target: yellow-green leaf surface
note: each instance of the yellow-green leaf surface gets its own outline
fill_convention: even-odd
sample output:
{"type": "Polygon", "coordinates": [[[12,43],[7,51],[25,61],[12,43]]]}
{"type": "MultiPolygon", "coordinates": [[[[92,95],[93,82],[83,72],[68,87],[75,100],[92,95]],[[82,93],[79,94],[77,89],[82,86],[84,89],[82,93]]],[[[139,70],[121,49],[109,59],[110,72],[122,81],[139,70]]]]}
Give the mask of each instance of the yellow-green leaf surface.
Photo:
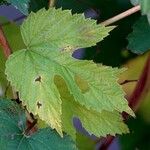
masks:
{"type": "Polygon", "coordinates": [[[21,28],[21,32],[24,40],[25,45],[28,47],[32,47],[39,46],[43,48],[47,48],[51,47],[53,50],[74,50],[78,48],[87,47],[93,46],[94,45],[108,35],[108,32],[114,28],[115,27],[110,27],[98,26],[94,20],[89,19],[85,19],[84,15],[82,14],[78,14],[72,15],[70,10],[66,10],[62,11],[61,9],[50,8],[47,12],[44,8],[36,13],[31,13],[28,18],[23,24],[21,28]]]}
{"type": "MultiPolygon", "coordinates": [[[[74,115],[80,118],[84,126],[90,132],[99,136],[103,136],[107,134],[112,134],[126,132],[128,128],[122,123],[122,119],[119,113],[125,111],[133,116],[132,110],[128,106],[127,102],[124,98],[124,94],[121,88],[117,82],[118,76],[122,71],[118,69],[95,64],[91,61],[83,60],[78,60],[72,57],[72,51],[78,48],[93,46],[94,45],[108,35],[108,32],[114,27],[105,27],[100,25],[96,25],[96,22],[90,19],[85,19],[83,15],[78,14],[72,15],[69,10],[62,11],[61,9],[50,8],[47,12],[44,8],[36,13],[31,13],[21,27],[21,32],[26,48],[16,52],[10,56],[6,64],[6,72],[8,79],[15,88],[19,92],[20,98],[27,107],[27,109],[36,115],[37,114],[43,120],[53,128],[55,128],[62,136],[62,131],[64,130],[73,136],[74,129],[70,128],[67,129],[67,126],[72,124],[71,120],[74,115]],[[73,98],[64,101],[60,90],[55,80],[59,80],[61,77],[65,82],[69,91],[73,98]],[[91,126],[90,120],[93,116],[93,121],[95,125],[91,126]],[[101,129],[103,125],[108,128],[101,129]],[[116,123],[112,120],[116,118],[116,123]],[[102,120],[104,124],[101,124],[102,120]]],[[[65,85],[61,85],[62,88],[66,86],[65,85]]]]}
{"type": "Polygon", "coordinates": [[[128,132],[128,130],[127,126],[123,123],[121,115],[116,111],[115,110],[111,112],[112,111],[106,111],[104,110],[100,112],[95,111],[91,109],[91,110],[88,109],[75,101],[72,93],[71,95],[63,79],[58,76],[55,77],[55,82],[59,90],[61,96],[62,102],[62,111],[63,129],[68,133],[74,138],[75,138],[75,134],[76,132],[74,128],[73,127],[72,118],[74,117],[78,117],[81,121],[84,128],[91,134],[93,133],[95,135],[99,137],[100,136],[105,136],[108,134],[114,135],[118,133],[119,134],[128,132]]]}

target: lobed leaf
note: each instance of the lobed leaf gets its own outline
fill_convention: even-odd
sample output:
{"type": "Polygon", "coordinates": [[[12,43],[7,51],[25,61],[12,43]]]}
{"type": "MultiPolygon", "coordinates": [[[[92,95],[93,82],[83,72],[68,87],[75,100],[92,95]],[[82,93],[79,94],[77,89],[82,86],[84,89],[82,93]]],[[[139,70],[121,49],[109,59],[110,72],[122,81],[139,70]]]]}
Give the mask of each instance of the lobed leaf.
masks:
{"type": "Polygon", "coordinates": [[[74,137],[74,130],[71,121],[74,115],[80,118],[83,124],[88,131],[99,136],[104,136],[108,134],[127,132],[128,130],[122,121],[122,117],[118,114],[124,111],[132,115],[135,115],[128,106],[127,102],[124,98],[124,93],[117,82],[118,76],[122,71],[118,69],[95,64],[91,61],[83,60],[78,60],[72,57],[72,51],[78,48],[93,46],[94,45],[108,35],[108,32],[114,27],[105,27],[100,25],[96,25],[96,22],[90,19],[84,19],[84,16],[79,14],[71,15],[71,12],[67,10],[63,11],[60,9],[51,8],[47,11],[43,9],[36,13],[31,13],[30,15],[21,27],[21,31],[24,42],[27,48],[16,52],[9,57],[6,64],[6,74],[8,79],[19,93],[20,98],[25,106],[26,105],[28,110],[37,115],[53,128],[55,128],[61,136],[63,130],[74,137]],[[66,84],[69,91],[67,95],[71,94],[72,98],[64,100],[61,93],[60,88],[62,85],[62,89],[65,90],[65,84],[58,86],[55,80],[59,81],[58,77],[63,79],[66,84]],[[95,124],[91,126],[90,122],[91,118],[95,124]],[[101,129],[104,125],[108,128],[101,129]]]}

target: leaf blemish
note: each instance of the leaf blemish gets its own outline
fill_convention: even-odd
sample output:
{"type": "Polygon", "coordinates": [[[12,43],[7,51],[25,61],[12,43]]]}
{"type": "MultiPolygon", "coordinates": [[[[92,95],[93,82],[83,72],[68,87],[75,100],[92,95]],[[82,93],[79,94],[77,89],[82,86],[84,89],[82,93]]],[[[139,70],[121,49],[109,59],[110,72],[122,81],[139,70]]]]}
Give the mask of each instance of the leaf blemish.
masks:
{"type": "Polygon", "coordinates": [[[38,109],[43,105],[38,101],[37,103],[38,109]]]}
{"type": "Polygon", "coordinates": [[[42,80],[41,76],[38,76],[35,80],[35,82],[41,82],[41,78],[42,80]]]}

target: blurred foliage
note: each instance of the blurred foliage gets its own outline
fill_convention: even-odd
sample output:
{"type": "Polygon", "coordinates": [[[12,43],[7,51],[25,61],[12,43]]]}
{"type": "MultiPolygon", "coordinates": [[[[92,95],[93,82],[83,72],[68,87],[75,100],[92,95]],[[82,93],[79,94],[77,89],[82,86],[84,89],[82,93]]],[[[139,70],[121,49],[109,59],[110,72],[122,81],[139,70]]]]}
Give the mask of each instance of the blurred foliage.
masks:
{"type": "Polygon", "coordinates": [[[84,135],[78,132],[76,134],[76,142],[77,146],[79,149],[80,150],[94,150],[96,146],[94,145],[96,145],[96,141],[92,140],[91,138],[84,135]]]}
{"type": "Polygon", "coordinates": [[[145,52],[149,50],[150,48],[150,27],[146,17],[144,16],[140,18],[133,26],[133,31],[130,35],[129,33],[128,40],[129,41],[128,50],[129,48],[132,52],[140,54],[145,52]]]}
{"type": "MultiPolygon", "coordinates": [[[[119,79],[119,83],[121,83],[125,81],[126,80],[138,80],[142,72],[148,56],[150,53],[150,52],[148,52],[143,55],[141,55],[135,58],[130,60],[121,67],[127,68],[126,69],[126,71],[122,73],[119,79]]],[[[130,82],[123,85],[123,88],[126,94],[126,98],[128,99],[131,95],[135,87],[137,82],[133,81],[135,82],[130,82]]]]}
{"type": "Polygon", "coordinates": [[[16,8],[20,10],[23,14],[28,15],[29,1],[31,0],[20,0],[22,1],[14,0],[6,0],[6,3],[7,1],[10,5],[11,4],[16,8]]]}
{"type": "MultiPolygon", "coordinates": [[[[146,86],[145,86],[141,96],[140,99],[140,104],[138,110],[136,119],[130,119],[127,122],[128,125],[130,130],[130,134],[126,135],[120,136],[121,150],[131,150],[135,149],[142,150],[146,150],[150,149],[150,134],[149,130],[150,126],[150,89],[149,90],[150,84],[150,80],[149,75],[148,78],[146,80],[146,86]]],[[[121,75],[119,83],[120,82],[122,82],[127,79],[130,80],[138,80],[141,75],[142,71],[143,71],[144,67],[149,55],[150,55],[150,52],[147,52],[146,54],[139,56],[135,59],[131,60],[124,65],[124,67],[129,68],[121,75]]],[[[125,85],[124,83],[123,88],[126,93],[126,97],[128,98],[131,96],[134,89],[136,85],[136,82],[131,82],[126,84],[125,85]]],[[[150,70],[147,70],[148,73],[150,70]]]]}
{"type": "Polygon", "coordinates": [[[150,148],[150,132],[149,127],[150,129],[150,124],[147,124],[137,113],[137,115],[136,119],[129,119],[127,123],[130,129],[130,134],[125,135],[121,136],[120,137],[120,144],[121,150],[149,150],[150,148]]]}
{"type": "MultiPolygon", "coordinates": [[[[20,49],[24,48],[24,44],[22,40],[21,35],[19,28],[16,24],[12,23],[8,23],[8,20],[4,19],[6,18],[0,17],[0,22],[2,25],[3,30],[5,35],[6,36],[11,48],[13,52],[20,49]]],[[[4,56],[2,49],[2,47],[0,47],[0,78],[1,92],[0,97],[4,97],[4,95],[5,93],[8,98],[11,97],[12,97],[12,91],[10,86],[9,88],[9,83],[7,82],[6,77],[4,72],[5,68],[5,64],[6,58],[4,56]],[[7,89],[7,93],[6,91],[7,89]]]]}
{"type": "Polygon", "coordinates": [[[48,8],[48,6],[49,0],[30,0],[29,7],[29,12],[33,11],[34,12],[35,12],[44,7],[44,8],[48,8]]]}

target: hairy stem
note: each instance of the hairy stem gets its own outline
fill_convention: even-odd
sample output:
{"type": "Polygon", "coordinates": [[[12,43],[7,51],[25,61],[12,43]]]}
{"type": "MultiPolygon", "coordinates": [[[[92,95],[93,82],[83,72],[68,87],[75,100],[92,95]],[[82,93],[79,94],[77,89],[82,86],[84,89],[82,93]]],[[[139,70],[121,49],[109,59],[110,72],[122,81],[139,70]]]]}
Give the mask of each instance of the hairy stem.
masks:
{"type": "Polygon", "coordinates": [[[49,0],[49,7],[54,7],[56,0],[49,0]]]}
{"type": "Polygon", "coordinates": [[[11,49],[7,40],[5,36],[2,28],[0,24],[0,45],[2,46],[3,52],[6,58],[8,58],[11,53],[11,49]]]}
{"type": "Polygon", "coordinates": [[[105,21],[100,23],[101,24],[105,26],[111,25],[112,24],[120,20],[133,14],[141,10],[141,9],[140,5],[136,5],[138,6],[135,6],[132,8],[124,12],[109,19],[105,21]]]}
{"type": "Polygon", "coordinates": [[[139,80],[138,81],[134,90],[131,96],[128,101],[129,101],[129,105],[135,112],[138,108],[141,100],[141,97],[144,91],[146,90],[147,86],[150,86],[150,85],[147,85],[149,79],[150,73],[150,53],[148,57],[142,73],[139,80]]]}

